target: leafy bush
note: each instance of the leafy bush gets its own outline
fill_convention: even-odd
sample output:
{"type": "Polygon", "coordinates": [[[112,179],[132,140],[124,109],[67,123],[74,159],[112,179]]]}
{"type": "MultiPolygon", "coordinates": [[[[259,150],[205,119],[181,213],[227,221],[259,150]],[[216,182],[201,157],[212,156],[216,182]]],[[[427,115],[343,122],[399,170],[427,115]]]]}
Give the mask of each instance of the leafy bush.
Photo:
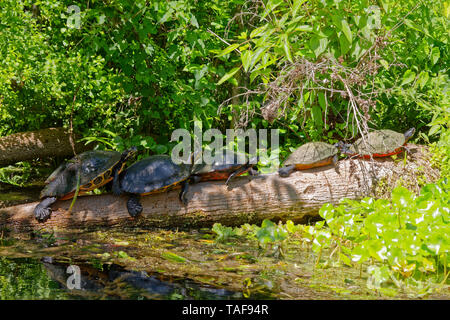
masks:
{"type": "Polygon", "coordinates": [[[341,261],[351,266],[353,262],[358,264],[369,263],[369,272],[372,276],[369,280],[368,286],[381,290],[383,284],[393,281],[399,287],[402,280],[407,284],[418,284],[423,280],[445,283],[448,279],[450,263],[448,257],[450,246],[448,235],[450,231],[450,186],[445,178],[440,183],[427,185],[422,188],[419,197],[401,186],[395,188],[392,194],[392,200],[366,198],[361,201],[345,200],[338,206],[327,204],[322,207],[320,214],[326,221],[328,228],[310,228],[317,245],[315,250],[320,250],[333,244],[339,247],[341,261]]]}

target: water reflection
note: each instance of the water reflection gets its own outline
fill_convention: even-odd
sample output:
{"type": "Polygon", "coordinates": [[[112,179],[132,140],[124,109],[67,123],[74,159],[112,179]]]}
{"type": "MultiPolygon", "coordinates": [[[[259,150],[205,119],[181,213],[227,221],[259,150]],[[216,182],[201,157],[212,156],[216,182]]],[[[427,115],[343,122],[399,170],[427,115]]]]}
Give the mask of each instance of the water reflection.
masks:
{"type": "Polygon", "coordinates": [[[78,265],[80,272],[79,288],[69,289],[68,282],[73,274],[66,272],[69,264],[59,263],[53,263],[53,259],[47,257],[41,260],[26,258],[10,258],[0,257],[0,299],[207,299],[243,299],[242,293],[214,287],[192,281],[188,279],[173,279],[156,274],[149,274],[144,271],[135,271],[127,270],[117,264],[94,266],[86,264],[78,265]]]}

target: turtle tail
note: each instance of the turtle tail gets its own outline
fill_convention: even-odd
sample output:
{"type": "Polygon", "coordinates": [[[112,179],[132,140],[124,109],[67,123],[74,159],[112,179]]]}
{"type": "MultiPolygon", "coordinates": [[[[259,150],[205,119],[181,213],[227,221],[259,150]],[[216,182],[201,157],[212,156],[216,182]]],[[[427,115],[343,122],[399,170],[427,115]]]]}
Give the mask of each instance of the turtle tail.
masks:
{"type": "Polygon", "coordinates": [[[404,133],[405,141],[405,143],[413,136],[416,130],[414,127],[412,128],[411,128],[404,133]]]}

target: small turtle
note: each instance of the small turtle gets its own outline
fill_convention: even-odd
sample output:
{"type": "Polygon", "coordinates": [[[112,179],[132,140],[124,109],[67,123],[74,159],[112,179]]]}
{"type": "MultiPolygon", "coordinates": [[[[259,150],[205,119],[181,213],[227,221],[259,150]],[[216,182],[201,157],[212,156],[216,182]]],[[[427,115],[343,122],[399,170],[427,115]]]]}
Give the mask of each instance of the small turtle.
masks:
{"type": "Polygon", "coordinates": [[[323,142],[310,142],[301,146],[292,153],[283,164],[283,167],[278,170],[279,175],[282,177],[287,177],[295,170],[302,170],[329,165],[330,164],[336,164],[338,160],[339,147],[344,144],[340,143],[333,145],[323,142]]]}
{"type": "Polygon", "coordinates": [[[227,152],[227,150],[223,150],[222,155],[219,159],[214,159],[212,164],[195,164],[192,171],[192,179],[195,183],[203,181],[220,180],[226,180],[225,184],[227,185],[234,177],[241,175],[247,172],[251,175],[259,175],[255,164],[250,163],[257,162],[257,158],[250,161],[246,155],[242,164],[237,154],[233,152],[227,152]]]}
{"type": "Polygon", "coordinates": [[[342,153],[349,156],[354,156],[366,158],[377,157],[385,157],[400,153],[406,148],[404,146],[407,142],[415,133],[415,128],[411,128],[404,133],[400,133],[386,129],[373,131],[368,134],[364,142],[362,138],[359,138],[353,145],[347,144],[344,147],[342,153]]]}
{"type": "Polygon", "coordinates": [[[118,179],[119,174],[123,169],[127,160],[135,154],[137,149],[134,147],[122,153],[113,151],[105,151],[95,150],[82,153],[58,167],[47,179],[45,188],[41,192],[40,198],[43,200],[34,208],[34,214],[37,220],[42,222],[48,219],[52,212],[50,206],[59,199],[62,200],[73,198],[76,192],[77,186],[79,184],[79,194],[81,195],[104,185],[114,179],[118,179]]]}
{"type": "Polygon", "coordinates": [[[124,193],[130,195],[127,204],[127,208],[130,215],[134,217],[141,213],[143,208],[140,202],[140,196],[163,192],[170,190],[180,185],[182,186],[179,198],[184,204],[188,203],[185,197],[188,188],[190,173],[192,168],[191,164],[183,164],[178,165],[173,162],[169,156],[165,155],[155,155],[143,159],[133,164],[121,173],[119,178],[113,182],[113,194],[119,195],[124,193]]]}

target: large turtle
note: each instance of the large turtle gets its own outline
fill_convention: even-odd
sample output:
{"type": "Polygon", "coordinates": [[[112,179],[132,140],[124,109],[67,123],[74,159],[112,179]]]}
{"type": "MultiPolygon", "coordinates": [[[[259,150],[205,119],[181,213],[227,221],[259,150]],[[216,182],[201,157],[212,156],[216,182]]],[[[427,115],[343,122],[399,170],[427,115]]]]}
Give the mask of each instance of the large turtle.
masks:
{"type": "Polygon", "coordinates": [[[79,194],[81,195],[104,185],[114,179],[118,179],[119,174],[123,169],[127,160],[135,154],[137,149],[134,147],[123,152],[93,150],[82,153],[58,167],[47,179],[45,188],[41,192],[40,198],[43,200],[35,207],[34,212],[36,219],[41,222],[47,220],[50,216],[52,212],[50,206],[59,199],[64,200],[72,198],[76,194],[77,184],[79,187],[79,194]]]}
{"type": "Polygon", "coordinates": [[[353,145],[346,144],[343,149],[342,153],[350,156],[354,156],[366,158],[377,157],[385,157],[400,153],[406,148],[404,146],[407,142],[415,133],[415,128],[411,128],[404,133],[400,133],[387,129],[371,131],[366,137],[365,141],[361,138],[356,141],[353,145]]]}
{"type": "Polygon", "coordinates": [[[141,213],[143,208],[140,202],[140,196],[167,191],[181,185],[182,187],[179,198],[185,205],[187,202],[186,197],[192,165],[182,163],[178,165],[173,162],[169,156],[165,155],[155,155],[143,159],[133,164],[120,174],[119,179],[113,181],[113,194],[119,195],[124,193],[130,195],[127,204],[127,208],[130,215],[134,217],[141,213]]]}
{"type": "Polygon", "coordinates": [[[220,157],[218,159],[214,159],[213,163],[209,164],[195,164],[192,171],[192,178],[193,182],[209,181],[214,180],[226,180],[225,184],[227,185],[234,177],[241,175],[247,172],[251,175],[258,175],[256,164],[252,164],[253,162],[257,162],[257,158],[250,160],[246,155],[241,163],[237,153],[231,151],[223,150],[220,157]]]}
{"type": "Polygon", "coordinates": [[[338,161],[338,154],[341,143],[333,145],[323,142],[310,142],[301,146],[290,155],[283,164],[283,167],[278,170],[279,175],[282,177],[287,177],[295,170],[302,170],[334,164],[338,161]]]}

